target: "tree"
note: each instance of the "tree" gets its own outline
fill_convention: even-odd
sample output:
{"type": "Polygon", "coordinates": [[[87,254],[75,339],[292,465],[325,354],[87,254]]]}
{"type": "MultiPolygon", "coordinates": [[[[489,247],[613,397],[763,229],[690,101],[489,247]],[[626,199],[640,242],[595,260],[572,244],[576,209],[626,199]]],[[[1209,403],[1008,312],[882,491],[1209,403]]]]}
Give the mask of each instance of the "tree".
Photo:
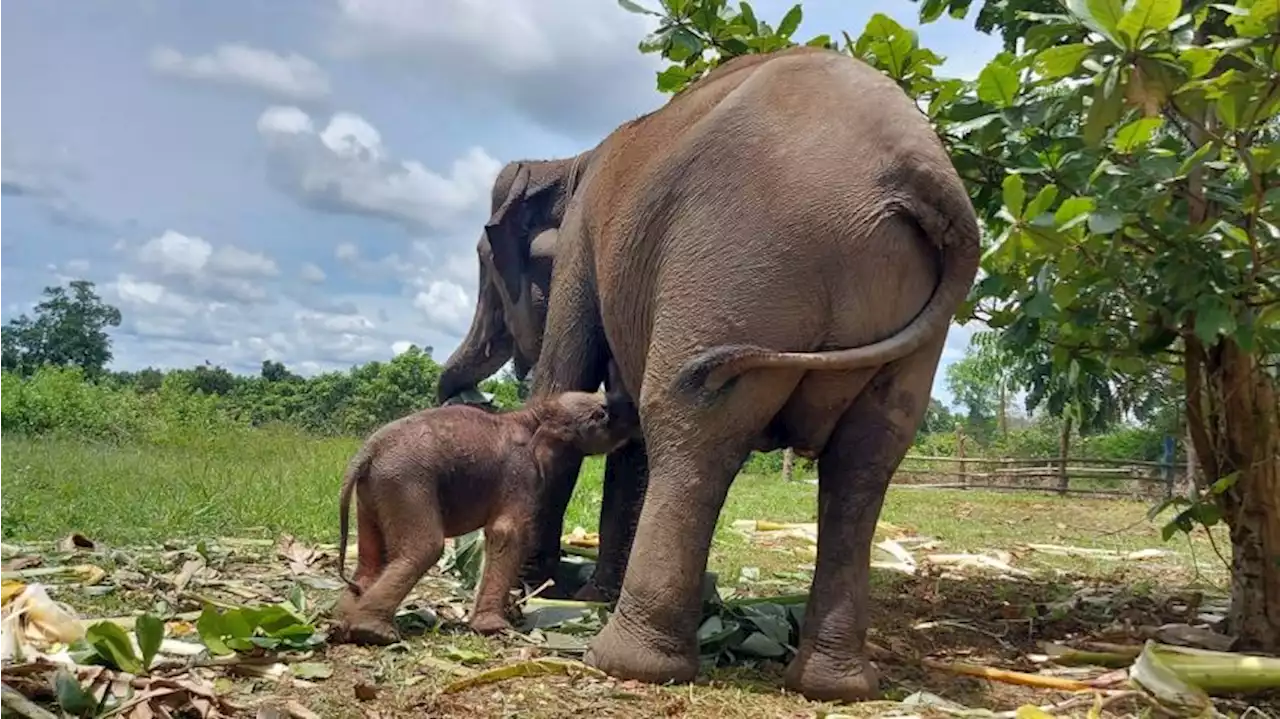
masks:
{"type": "Polygon", "coordinates": [[[288,370],[286,366],[281,362],[263,359],[260,372],[262,379],[269,382],[299,381],[302,377],[288,370]]]}
{"type": "Polygon", "coordinates": [[[957,417],[939,400],[931,397],[924,420],[919,430],[920,434],[929,434],[956,431],[957,417]]]}
{"type": "MultiPolygon", "coordinates": [[[[1165,366],[1184,387],[1186,421],[1203,480],[1196,497],[1181,499],[1165,536],[1226,520],[1232,544],[1231,628],[1244,648],[1280,651],[1280,408],[1277,404],[1277,356],[1280,352],[1280,141],[1280,4],[1272,0],[1238,0],[1235,4],[1192,0],[1071,0],[1046,12],[1043,0],[985,0],[977,24],[1002,35],[1007,47],[972,81],[935,76],[942,59],[918,43],[918,37],[884,14],[875,14],[857,40],[845,34],[841,48],[890,76],[917,101],[946,144],[991,240],[983,262],[984,276],[958,315],[986,322],[1012,351],[1044,351],[1054,375],[1069,388],[1101,372],[1136,377],[1165,366]]],[[[723,0],[664,0],[662,13],[620,0],[624,8],[660,16],[660,29],[640,43],[640,51],[660,53],[674,64],[658,73],[658,89],[676,93],[727,58],[788,45],[801,20],[800,5],[789,10],[776,32],[756,20],[746,2],[731,10],[723,0]]],[[[968,14],[971,0],[924,0],[921,20],[968,14]]],[[[821,35],[808,44],[832,45],[821,35]]]]}
{"type": "Polygon", "coordinates": [[[100,376],[112,358],[111,341],[105,328],[120,326],[121,315],[118,309],[103,302],[95,292],[93,282],[73,279],[66,287],[47,287],[42,291],[45,299],[34,307],[34,319],[23,313],[0,329],[2,349],[0,363],[4,368],[26,376],[45,365],[78,366],[89,376],[100,376]]]}
{"type": "Polygon", "coordinates": [[[955,400],[968,411],[967,424],[972,435],[985,439],[990,437],[992,426],[1003,436],[1007,436],[1008,428],[1007,410],[1011,392],[1016,389],[1013,383],[1012,358],[1006,356],[997,344],[986,340],[989,335],[975,334],[971,339],[965,357],[947,367],[946,380],[955,400]]]}

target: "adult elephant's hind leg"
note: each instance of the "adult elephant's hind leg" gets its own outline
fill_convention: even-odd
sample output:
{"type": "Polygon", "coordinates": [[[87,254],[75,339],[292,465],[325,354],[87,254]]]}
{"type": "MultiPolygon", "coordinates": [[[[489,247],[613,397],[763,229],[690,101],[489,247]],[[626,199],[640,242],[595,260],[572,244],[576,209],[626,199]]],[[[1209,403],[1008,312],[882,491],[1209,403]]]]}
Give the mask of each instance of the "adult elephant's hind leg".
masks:
{"type": "Polygon", "coordinates": [[[800,378],[796,374],[775,372],[742,378],[729,393],[709,407],[696,406],[687,398],[673,394],[659,371],[647,379],[640,406],[649,459],[649,483],[617,607],[601,633],[592,642],[585,661],[615,677],[656,683],[693,680],[698,668],[696,631],[701,617],[701,590],[713,532],[729,486],[748,453],[755,436],[782,406],[800,378]]]}
{"type": "Polygon", "coordinates": [[[865,700],[878,694],[878,678],[863,649],[868,625],[870,549],[874,531],[890,479],[909,448],[929,403],[930,391],[944,337],[931,346],[880,371],[845,412],[819,458],[819,501],[817,561],[797,654],[785,673],[786,686],[813,700],[865,700]]]}

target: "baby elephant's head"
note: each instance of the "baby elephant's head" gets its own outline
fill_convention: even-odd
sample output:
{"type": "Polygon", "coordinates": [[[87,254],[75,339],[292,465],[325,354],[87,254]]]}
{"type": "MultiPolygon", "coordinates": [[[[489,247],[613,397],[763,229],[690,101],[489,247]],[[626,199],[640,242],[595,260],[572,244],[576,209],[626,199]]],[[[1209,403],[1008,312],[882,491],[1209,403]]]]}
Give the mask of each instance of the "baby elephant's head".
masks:
{"type": "Polygon", "coordinates": [[[551,400],[555,410],[546,414],[543,420],[543,429],[587,455],[609,454],[639,433],[639,418],[634,404],[623,394],[606,393],[566,392],[551,400]]]}

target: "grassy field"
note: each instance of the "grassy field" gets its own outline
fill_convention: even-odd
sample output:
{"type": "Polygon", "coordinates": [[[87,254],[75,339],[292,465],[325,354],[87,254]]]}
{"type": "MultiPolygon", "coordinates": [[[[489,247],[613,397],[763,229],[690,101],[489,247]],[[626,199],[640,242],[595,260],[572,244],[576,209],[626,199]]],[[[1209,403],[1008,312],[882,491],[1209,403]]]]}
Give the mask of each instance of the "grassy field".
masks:
{"type": "MultiPolygon", "coordinates": [[[[898,532],[935,538],[942,553],[1007,550],[1017,567],[1034,572],[1033,580],[924,578],[878,571],[873,575],[877,625],[872,637],[895,652],[957,652],[1005,658],[1024,655],[1037,639],[1079,631],[1079,625],[1024,617],[1087,586],[1110,587],[1128,601],[1191,586],[1213,594],[1226,584],[1224,569],[1205,535],[1162,543],[1158,524],[1146,520],[1147,504],[1131,501],[1056,497],[1044,494],[920,489],[892,487],[881,518],[898,532]],[[1172,554],[1144,561],[1055,556],[1027,550],[1027,543],[1126,551],[1148,548],[1172,549],[1172,554]],[[943,619],[962,626],[925,635],[916,627],[921,621],[943,619]]],[[[285,430],[256,430],[162,446],[89,444],[81,441],[11,437],[3,456],[3,535],[7,544],[53,540],[75,531],[111,546],[168,543],[172,546],[221,537],[274,539],[285,532],[310,543],[335,543],[337,536],[337,493],[346,462],[359,444],[355,439],[315,439],[285,430]]],[[[464,631],[423,637],[409,654],[351,647],[330,648],[328,655],[341,670],[305,699],[323,706],[322,716],[362,716],[351,687],[372,681],[385,688],[379,696],[381,716],[479,714],[483,716],[575,716],[585,711],[602,716],[812,716],[821,707],[780,691],[777,667],[715,670],[693,687],[612,686],[606,690],[555,679],[522,681],[515,687],[481,689],[440,698],[432,693],[445,678],[430,675],[421,657],[470,646],[494,665],[522,651],[503,641],[475,638],[464,631]]],[[[775,476],[743,475],[735,482],[719,521],[709,569],[720,574],[720,585],[750,596],[807,590],[806,562],[787,551],[762,548],[731,527],[737,519],[814,522],[816,486],[803,481],[787,483],[775,476]]],[[[905,666],[886,668],[886,695],[899,698],[922,688],[973,705],[1010,709],[1031,695],[977,680],[956,680],[905,666]]],[[[601,460],[587,462],[565,525],[594,529],[601,496],[601,460]]],[[[58,597],[90,616],[127,611],[138,597],[93,597],[68,590],[58,597]]],[[[1225,535],[1217,534],[1217,547],[1227,548],[1225,535]]]]}

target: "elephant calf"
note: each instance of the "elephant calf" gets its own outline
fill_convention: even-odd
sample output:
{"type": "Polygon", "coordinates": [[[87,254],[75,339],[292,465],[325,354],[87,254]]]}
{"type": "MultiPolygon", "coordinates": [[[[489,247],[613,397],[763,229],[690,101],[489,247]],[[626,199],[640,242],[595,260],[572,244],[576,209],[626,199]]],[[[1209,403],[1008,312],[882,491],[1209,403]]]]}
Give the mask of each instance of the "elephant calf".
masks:
{"type": "Polygon", "coordinates": [[[564,451],[606,455],[639,431],[635,407],[624,395],[568,392],[532,402],[522,409],[498,414],[464,404],[426,409],[387,424],[371,436],[348,465],[340,498],[339,575],[348,586],[337,606],[335,640],[366,644],[388,644],[399,639],[393,621],[396,607],[443,553],[445,539],[485,528],[485,564],[469,626],[481,633],[494,633],[510,626],[505,615],[507,593],[514,585],[530,540],[544,469],[564,451]],[[350,498],[357,489],[358,561],[354,579],[346,578],[345,565],[350,498]]]}

